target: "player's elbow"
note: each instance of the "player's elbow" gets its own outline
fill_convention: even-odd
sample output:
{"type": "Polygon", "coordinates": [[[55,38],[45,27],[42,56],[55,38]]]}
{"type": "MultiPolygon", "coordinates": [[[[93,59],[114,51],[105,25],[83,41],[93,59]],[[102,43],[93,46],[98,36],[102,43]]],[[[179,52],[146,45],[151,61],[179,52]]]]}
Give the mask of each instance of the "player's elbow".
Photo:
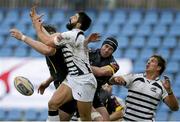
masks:
{"type": "Polygon", "coordinates": [[[177,105],[170,108],[172,109],[170,110],[174,111],[178,111],[179,109],[179,105],[177,105]]]}
{"type": "Polygon", "coordinates": [[[44,51],[44,55],[47,56],[51,56],[55,54],[56,50],[57,49],[49,47],[44,51]]]}

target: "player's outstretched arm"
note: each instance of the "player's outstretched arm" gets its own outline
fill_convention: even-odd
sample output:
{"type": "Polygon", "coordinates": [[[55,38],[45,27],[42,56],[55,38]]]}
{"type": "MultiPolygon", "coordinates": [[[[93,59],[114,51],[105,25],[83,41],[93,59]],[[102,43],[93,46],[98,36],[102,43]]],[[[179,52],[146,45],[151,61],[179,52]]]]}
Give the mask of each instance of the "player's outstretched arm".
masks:
{"type": "Polygon", "coordinates": [[[168,94],[168,95],[169,96],[165,97],[164,102],[168,105],[171,110],[175,111],[179,110],[179,106],[178,101],[174,94],[170,84],[170,79],[166,76],[164,76],[164,78],[163,85],[166,90],[168,94]]]}
{"type": "MultiPolygon", "coordinates": [[[[43,23],[42,19],[41,19],[43,15],[38,15],[36,12],[36,8],[37,7],[33,6],[30,12],[30,16],[34,27],[37,33],[37,34],[41,41],[42,42],[47,45],[52,47],[56,47],[55,42],[54,44],[55,37],[57,37],[57,36],[53,36],[56,34],[50,35],[49,35],[45,32],[43,27],[42,24],[43,23]]],[[[61,36],[59,33],[58,38],[58,40],[61,40],[61,36]]]]}
{"type": "Polygon", "coordinates": [[[17,29],[11,29],[10,32],[11,36],[23,42],[24,42],[31,47],[40,53],[47,56],[49,55],[53,55],[56,51],[56,49],[52,47],[46,45],[41,42],[33,40],[32,38],[22,34],[22,32],[17,29]]]}
{"type": "Polygon", "coordinates": [[[42,95],[47,87],[49,86],[51,82],[53,82],[54,79],[51,75],[47,80],[41,83],[38,88],[38,93],[40,93],[42,95]]]}
{"type": "Polygon", "coordinates": [[[100,34],[98,33],[93,33],[91,34],[85,39],[84,44],[85,47],[89,44],[87,43],[94,42],[100,41],[100,34]]]}

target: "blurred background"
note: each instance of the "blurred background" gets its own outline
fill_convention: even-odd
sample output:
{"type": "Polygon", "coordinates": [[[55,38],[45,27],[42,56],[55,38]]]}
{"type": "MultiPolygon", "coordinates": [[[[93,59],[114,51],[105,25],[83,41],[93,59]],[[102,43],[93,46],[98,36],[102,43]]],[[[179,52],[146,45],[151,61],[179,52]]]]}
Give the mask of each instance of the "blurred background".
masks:
{"type": "MultiPolygon", "coordinates": [[[[93,32],[100,32],[101,36],[101,42],[89,44],[89,48],[100,48],[103,40],[108,36],[113,36],[118,40],[119,44],[118,48],[114,54],[120,66],[119,74],[126,74],[132,72],[144,72],[146,59],[153,54],[161,54],[167,61],[167,68],[164,74],[167,74],[171,79],[171,83],[175,94],[178,98],[180,103],[180,0],[39,0],[39,4],[38,13],[46,13],[43,18],[46,23],[55,25],[58,31],[61,32],[66,31],[65,25],[71,15],[72,15],[77,11],[82,10],[86,11],[93,21],[90,29],[84,34],[88,35],[93,32]]],[[[49,77],[49,72],[44,57],[25,44],[11,37],[10,38],[9,29],[15,27],[21,30],[25,34],[30,36],[36,39],[36,34],[32,26],[29,16],[30,7],[31,7],[34,1],[32,0],[1,0],[0,5],[0,121],[42,121],[46,119],[47,115],[47,103],[54,90],[53,84],[47,89],[44,95],[37,94],[37,87],[42,81],[49,77]],[[15,90],[13,82],[14,78],[14,77],[21,75],[27,77],[33,84],[35,88],[35,93],[31,96],[27,97],[22,95],[15,90]]],[[[171,113],[164,103],[159,105],[157,111],[156,120],[173,121],[180,121],[180,111],[171,113]]],[[[128,90],[118,86],[113,86],[113,94],[124,99],[128,90]]]]}

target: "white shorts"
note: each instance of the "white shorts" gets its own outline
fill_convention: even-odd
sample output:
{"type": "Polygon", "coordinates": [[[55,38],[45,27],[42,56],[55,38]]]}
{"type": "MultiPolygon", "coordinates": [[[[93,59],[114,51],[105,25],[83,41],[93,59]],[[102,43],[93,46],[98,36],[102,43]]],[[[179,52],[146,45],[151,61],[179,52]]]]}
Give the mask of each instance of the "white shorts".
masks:
{"type": "Polygon", "coordinates": [[[91,73],[89,74],[77,76],[69,76],[68,74],[67,78],[67,82],[63,84],[69,85],[68,86],[72,89],[72,94],[74,99],[79,101],[86,102],[92,102],[94,98],[94,96],[97,86],[97,82],[93,74],[91,73]]]}

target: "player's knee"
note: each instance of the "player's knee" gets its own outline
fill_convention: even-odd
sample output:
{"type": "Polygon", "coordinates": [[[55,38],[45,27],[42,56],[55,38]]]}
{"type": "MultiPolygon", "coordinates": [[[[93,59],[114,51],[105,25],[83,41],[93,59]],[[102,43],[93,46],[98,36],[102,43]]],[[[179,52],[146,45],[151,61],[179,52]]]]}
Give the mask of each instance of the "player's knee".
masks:
{"type": "Polygon", "coordinates": [[[103,119],[102,115],[98,112],[92,112],[91,115],[91,119],[94,121],[103,121],[103,119]]]}
{"type": "Polygon", "coordinates": [[[59,107],[58,103],[56,101],[52,100],[51,99],[48,103],[48,105],[49,109],[53,110],[57,110],[59,107]]]}

